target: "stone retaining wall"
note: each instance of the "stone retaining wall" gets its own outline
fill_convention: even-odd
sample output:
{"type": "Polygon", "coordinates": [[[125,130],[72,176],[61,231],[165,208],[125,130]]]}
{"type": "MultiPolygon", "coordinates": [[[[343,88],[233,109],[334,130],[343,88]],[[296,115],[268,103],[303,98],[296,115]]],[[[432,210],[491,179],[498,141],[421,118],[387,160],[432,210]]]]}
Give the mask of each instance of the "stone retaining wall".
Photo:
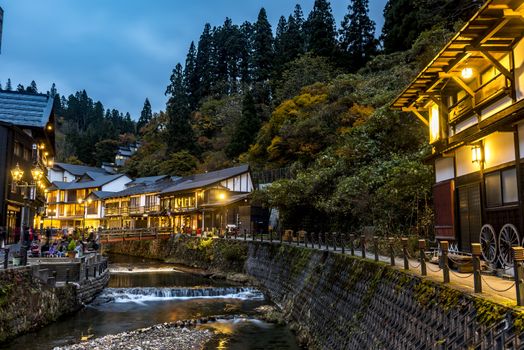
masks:
{"type": "Polygon", "coordinates": [[[256,279],[274,302],[281,306],[286,318],[302,343],[312,349],[463,349],[467,348],[484,349],[498,348],[503,349],[524,348],[524,314],[519,310],[489,301],[375,262],[328,252],[292,246],[257,242],[237,242],[218,240],[202,243],[195,239],[181,238],[163,242],[124,242],[115,244],[110,248],[114,252],[172,260],[194,266],[229,271],[230,266],[243,266],[244,271],[256,279]]]}
{"type": "Polygon", "coordinates": [[[33,276],[31,267],[21,267],[0,271],[0,343],[1,343],[22,333],[30,331],[41,327],[57,319],[61,316],[78,310],[81,306],[77,299],[77,288],[72,285],[55,287],[51,287],[33,276]]]}

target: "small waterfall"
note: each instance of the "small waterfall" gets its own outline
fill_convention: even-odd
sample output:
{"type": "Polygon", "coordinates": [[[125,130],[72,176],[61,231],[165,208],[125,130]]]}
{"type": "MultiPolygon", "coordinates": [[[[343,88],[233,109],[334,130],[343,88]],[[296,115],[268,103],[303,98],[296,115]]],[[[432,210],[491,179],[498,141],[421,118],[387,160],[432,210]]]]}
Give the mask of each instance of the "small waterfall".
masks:
{"type": "Polygon", "coordinates": [[[98,303],[120,303],[154,301],[171,300],[206,299],[230,299],[253,300],[264,300],[264,295],[257,289],[249,287],[226,287],[218,288],[214,287],[206,288],[165,288],[144,287],[140,288],[107,288],[98,296],[98,303]]]}

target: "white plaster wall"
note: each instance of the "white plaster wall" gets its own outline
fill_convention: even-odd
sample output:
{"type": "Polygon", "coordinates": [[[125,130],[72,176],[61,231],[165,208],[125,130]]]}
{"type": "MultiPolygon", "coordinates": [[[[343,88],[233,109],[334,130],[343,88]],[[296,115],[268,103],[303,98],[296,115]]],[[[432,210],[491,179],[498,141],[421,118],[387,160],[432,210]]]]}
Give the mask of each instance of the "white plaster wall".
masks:
{"type": "Polygon", "coordinates": [[[451,179],[455,178],[454,177],[454,158],[448,157],[446,158],[440,158],[435,160],[435,170],[436,182],[439,182],[451,179]]]}
{"type": "Polygon", "coordinates": [[[456,163],[456,167],[457,177],[476,172],[480,170],[480,164],[472,162],[472,152],[470,146],[463,146],[458,149],[455,153],[456,163]]]}
{"type": "Polygon", "coordinates": [[[515,46],[514,53],[515,74],[516,96],[517,101],[518,101],[524,98],[524,38],[515,46]]]}
{"type": "Polygon", "coordinates": [[[475,116],[472,117],[467,119],[457,124],[455,128],[456,134],[457,134],[472,126],[477,124],[477,117],[475,116]]]}
{"type": "Polygon", "coordinates": [[[63,181],[63,172],[61,171],[57,171],[50,168],[48,171],[48,178],[50,182],[59,181],[63,181]]]}
{"type": "Polygon", "coordinates": [[[122,176],[102,186],[102,191],[117,192],[125,189],[125,185],[133,180],[126,176],[122,176]]]}
{"type": "Polygon", "coordinates": [[[499,133],[495,133],[491,134],[484,139],[484,153],[485,165],[484,165],[486,169],[515,160],[514,137],[513,133],[509,132],[499,133]]]}
{"type": "Polygon", "coordinates": [[[488,118],[498,112],[512,105],[513,101],[512,101],[511,97],[507,96],[503,98],[490,105],[486,108],[481,111],[481,120],[484,120],[488,118]]]}

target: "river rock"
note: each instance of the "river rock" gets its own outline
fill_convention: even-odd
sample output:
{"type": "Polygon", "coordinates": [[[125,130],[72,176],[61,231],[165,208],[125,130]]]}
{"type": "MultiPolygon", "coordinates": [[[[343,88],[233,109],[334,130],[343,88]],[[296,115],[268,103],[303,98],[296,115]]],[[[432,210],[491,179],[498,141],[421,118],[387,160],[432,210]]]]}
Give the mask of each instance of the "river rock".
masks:
{"type": "Polygon", "coordinates": [[[213,334],[211,331],[203,329],[187,328],[173,328],[173,324],[165,323],[133,331],[120,333],[115,335],[109,335],[77,344],[61,347],[56,347],[52,350],[151,350],[166,349],[193,350],[202,349],[205,344],[212,338],[213,334]]]}
{"type": "Polygon", "coordinates": [[[244,274],[238,273],[229,273],[228,275],[227,273],[226,279],[233,282],[242,283],[246,283],[250,281],[250,277],[244,274]]]}

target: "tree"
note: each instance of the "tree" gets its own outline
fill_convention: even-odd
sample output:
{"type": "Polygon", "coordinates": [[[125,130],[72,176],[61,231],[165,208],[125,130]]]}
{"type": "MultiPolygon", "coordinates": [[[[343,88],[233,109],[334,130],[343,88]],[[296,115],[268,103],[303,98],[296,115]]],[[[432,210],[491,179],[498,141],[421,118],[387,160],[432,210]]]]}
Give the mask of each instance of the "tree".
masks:
{"type": "Polygon", "coordinates": [[[12,91],[12,85],[11,80],[12,79],[8,78],[5,89],[7,91],[12,91]]]}
{"type": "Polygon", "coordinates": [[[336,48],[336,33],[335,22],[329,2],[326,0],[315,0],[313,10],[309,13],[307,21],[304,24],[304,29],[306,36],[306,49],[316,55],[330,57],[334,55],[336,48]]]}
{"type": "Polygon", "coordinates": [[[38,92],[37,86],[35,81],[33,79],[30,84],[26,89],[26,92],[33,94],[37,94],[38,92]]]}
{"type": "Polygon", "coordinates": [[[355,71],[362,67],[373,56],[377,54],[377,50],[378,42],[375,38],[374,34],[375,30],[375,23],[368,17],[368,0],[353,0],[348,6],[348,12],[344,17],[339,31],[340,37],[339,43],[345,66],[350,67],[350,71],[355,71]]]}
{"type": "Polygon", "coordinates": [[[97,142],[95,145],[95,152],[94,154],[97,166],[101,166],[103,162],[113,162],[115,158],[116,152],[118,149],[119,143],[117,140],[107,139],[97,142]]]}
{"type": "Polygon", "coordinates": [[[187,93],[191,109],[195,109],[199,101],[198,102],[198,97],[199,81],[198,77],[196,73],[196,51],[195,46],[193,40],[190,45],[188,53],[186,57],[184,72],[184,78],[186,83],[187,89],[187,93]]]}
{"type": "Polygon", "coordinates": [[[250,91],[247,91],[244,97],[242,105],[242,115],[236,127],[230,143],[227,148],[226,152],[228,156],[235,157],[244,152],[247,151],[254,139],[260,128],[260,119],[257,114],[253,97],[250,91]]]}
{"type": "Polygon", "coordinates": [[[25,90],[24,86],[22,84],[18,84],[17,87],[17,92],[24,92],[25,90]]]}
{"type": "Polygon", "coordinates": [[[148,98],[146,98],[139,119],[137,123],[137,132],[142,133],[141,129],[151,121],[152,117],[152,111],[150,102],[149,102],[148,98]]]}
{"type": "Polygon", "coordinates": [[[253,63],[253,73],[255,81],[259,82],[267,80],[271,75],[273,55],[273,37],[270,23],[268,22],[266,12],[264,8],[261,8],[258,15],[257,21],[254,25],[253,46],[253,53],[252,57],[253,63]]]}
{"type": "Polygon", "coordinates": [[[209,23],[205,23],[203,32],[200,37],[198,44],[195,66],[195,75],[199,82],[199,87],[196,94],[196,99],[199,100],[210,94],[212,81],[212,65],[211,58],[212,44],[211,27],[209,23]]]}
{"type": "Polygon", "coordinates": [[[186,93],[187,89],[184,83],[184,79],[182,67],[179,62],[173,71],[171,78],[171,84],[167,87],[166,94],[170,96],[167,105],[166,111],[168,118],[168,140],[167,140],[169,151],[176,152],[183,150],[195,151],[195,147],[192,129],[190,123],[190,115],[191,113],[186,93]]]}
{"type": "Polygon", "coordinates": [[[190,153],[186,150],[181,150],[183,151],[175,152],[170,154],[168,159],[159,164],[158,169],[159,173],[172,176],[186,176],[191,174],[196,169],[198,160],[190,153]]]}

